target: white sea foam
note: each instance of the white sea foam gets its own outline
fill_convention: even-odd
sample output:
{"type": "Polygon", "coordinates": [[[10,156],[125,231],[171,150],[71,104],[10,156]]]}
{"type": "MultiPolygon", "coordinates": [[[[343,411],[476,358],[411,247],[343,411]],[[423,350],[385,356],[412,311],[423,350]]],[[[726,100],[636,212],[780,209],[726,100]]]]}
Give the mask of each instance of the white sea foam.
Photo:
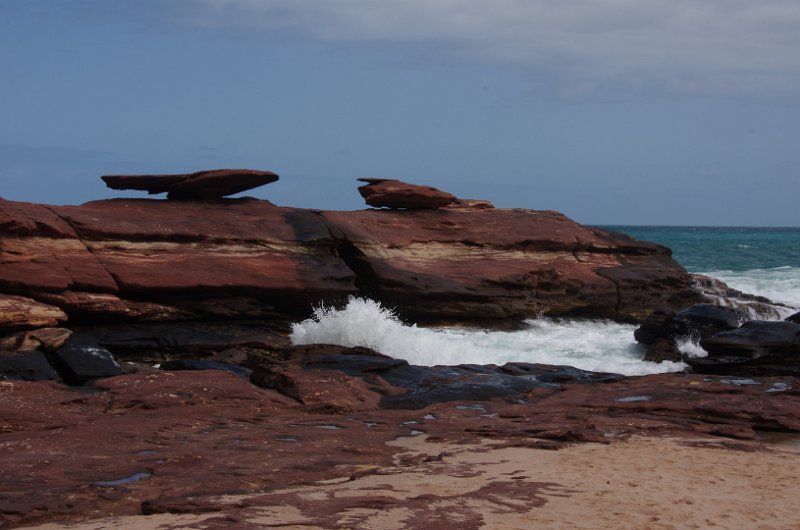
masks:
{"type": "MultiPolygon", "coordinates": [[[[721,270],[701,273],[721,280],[731,287],[746,293],[762,296],[774,301],[789,305],[795,308],[800,308],[800,267],[787,266],[768,269],[759,269],[744,271],[721,270]]],[[[795,311],[785,311],[787,316],[795,311]]]]}
{"type": "Polygon", "coordinates": [[[653,363],[641,361],[645,350],[632,339],[635,326],[605,321],[536,319],[526,321],[527,328],[516,331],[486,331],[457,328],[423,328],[403,323],[378,303],[369,299],[351,298],[346,307],[340,309],[323,307],[315,310],[313,318],[294,324],[291,337],[294,344],[326,343],[347,346],[363,346],[417,365],[495,364],[500,365],[514,361],[575,366],[587,370],[621,373],[627,375],[639,375],[681,370],[686,366],[681,363],[653,363]]]}
{"type": "Polygon", "coordinates": [[[687,337],[685,338],[676,340],[676,348],[682,353],[690,357],[704,357],[708,355],[708,352],[699,345],[699,337],[687,337]]]}

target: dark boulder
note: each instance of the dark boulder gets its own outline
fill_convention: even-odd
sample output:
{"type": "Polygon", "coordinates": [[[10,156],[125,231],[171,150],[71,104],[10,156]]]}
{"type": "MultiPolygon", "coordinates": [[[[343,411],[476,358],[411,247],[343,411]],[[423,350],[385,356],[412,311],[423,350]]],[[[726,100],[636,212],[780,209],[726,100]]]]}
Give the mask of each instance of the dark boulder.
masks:
{"type": "Polygon", "coordinates": [[[652,362],[673,361],[677,362],[684,360],[684,356],[677,347],[678,340],[690,338],[694,340],[699,340],[710,337],[719,332],[736,329],[745,316],[741,311],[727,307],[710,304],[696,304],[681,310],[676,313],[669,310],[657,310],[650,314],[634,332],[634,338],[639,342],[649,346],[643,360],[652,362]]]}
{"type": "Polygon", "coordinates": [[[649,345],[661,338],[666,338],[669,334],[670,324],[676,313],[670,310],[657,309],[646,318],[634,332],[634,337],[637,342],[649,345]]]}
{"type": "Polygon", "coordinates": [[[800,325],[792,322],[776,321],[749,321],[736,330],[722,332],[701,341],[701,346],[708,351],[710,357],[735,355],[754,359],[768,356],[783,356],[796,357],[800,361],[800,325]]]}
{"type": "Polygon", "coordinates": [[[61,379],[58,374],[49,363],[45,354],[37,350],[27,352],[11,354],[0,352],[0,380],[15,380],[34,381],[53,380],[57,381],[61,379]]]}
{"type": "Polygon", "coordinates": [[[740,323],[746,318],[742,312],[736,309],[710,304],[697,304],[677,312],[670,322],[670,332],[673,338],[691,336],[696,336],[702,338],[708,337],[722,331],[733,330],[739,327],[740,323]]]}
{"type": "Polygon", "coordinates": [[[780,321],[749,321],[736,330],[722,332],[701,341],[701,346],[709,352],[708,357],[691,358],[685,359],[695,372],[745,376],[784,375],[800,376],[800,324],[780,321]]]}
{"type": "Polygon", "coordinates": [[[785,321],[800,324],[800,312],[798,312],[786,318],[785,321]]]}
{"type": "Polygon", "coordinates": [[[65,346],[47,355],[53,367],[57,370],[64,382],[70,385],[82,385],[93,379],[122,375],[122,369],[110,352],[102,347],[92,338],[85,335],[75,334],[65,346]]]}
{"type": "Polygon", "coordinates": [[[499,371],[506,374],[533,380],[542,383],[555,385],[604,383],[615,382],[625,379],[621,374],[588,371],[565,365],[549,365],[537,363],[509,362],[499,368],[499,371]]]}

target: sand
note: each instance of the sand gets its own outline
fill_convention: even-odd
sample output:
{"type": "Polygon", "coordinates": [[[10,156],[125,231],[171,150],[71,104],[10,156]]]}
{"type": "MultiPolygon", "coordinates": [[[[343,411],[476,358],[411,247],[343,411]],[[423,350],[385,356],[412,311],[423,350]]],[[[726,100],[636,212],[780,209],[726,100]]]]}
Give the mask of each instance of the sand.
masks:
{"type": "Polygon", "coordinates": [[[546,528],[551,529],[800,529],[800,480],[800,448],[787,445],[765,446],[751,443],[653,438],[635,438],[610,444],[580,444],[557,450],[502,446],[496,440],[470,445],[436,443],[421,435],[390,442],[401,449],[392,467],[349,469],[341,479],[261,494],[210,499],[220,507],[220,512],[197,514],[171,514],[110,518],[69,525],[45,524],[34,528],[88,530],[134,528],[145,530],[188,528],[347,528],[368,529],[445,528],[449,530],[546,528]]]}

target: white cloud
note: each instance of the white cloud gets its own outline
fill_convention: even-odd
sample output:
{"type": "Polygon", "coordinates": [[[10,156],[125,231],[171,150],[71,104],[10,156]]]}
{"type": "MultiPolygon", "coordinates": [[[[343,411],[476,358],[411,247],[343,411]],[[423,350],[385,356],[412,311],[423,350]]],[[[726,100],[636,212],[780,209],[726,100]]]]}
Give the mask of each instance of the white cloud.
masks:
{"type": "Polygon", "coordinates": [[[797,92],[800,82],[800,1],[791,0],[193,0],[183,4],[183,22],[197,26],[286,32],[319,40],[357,42],[410,42],[438,44],[448,53],[457,53],[472,59],[506,62],[526,66],[543,75],[553,75],[562,88],[619,86],[683,92],[776,94],[797,92]]]}

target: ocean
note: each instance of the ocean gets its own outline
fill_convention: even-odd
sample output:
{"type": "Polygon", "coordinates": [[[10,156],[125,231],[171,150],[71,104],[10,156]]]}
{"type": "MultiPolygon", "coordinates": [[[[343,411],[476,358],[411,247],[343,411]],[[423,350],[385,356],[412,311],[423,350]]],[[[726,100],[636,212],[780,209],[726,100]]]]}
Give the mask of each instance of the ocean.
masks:
{"type": "MultiPolygon", "coordinates": [[[[501,364],[514,361],[574,366],[581,369],[635,375],[679,371],[685,368],[684,363],[654,363],[641,361],[646,350],[632,338],[636,326],[608,321],[541,318],[527,320],[523,329],[511,331],[494,331],[457,328],[427,328],[399,320],[392,311],[371,300],[354,298],[343,308],[318,308],[311,319],[293,325],[292,339],[295,344],[323,343],[368,347],[385,354],[420,365],[501,364]]],[[[650,241],[672,248],[675,259],[691,272],[712,276],[743,292],[761,296],[800,309],[800,228],[612,226],[602,228],[628,234],[638,239],[650,241]]],[[[693,355],[704,355],[698,344],[687,343],[681,346],[682,350],[693,355]]]]}

